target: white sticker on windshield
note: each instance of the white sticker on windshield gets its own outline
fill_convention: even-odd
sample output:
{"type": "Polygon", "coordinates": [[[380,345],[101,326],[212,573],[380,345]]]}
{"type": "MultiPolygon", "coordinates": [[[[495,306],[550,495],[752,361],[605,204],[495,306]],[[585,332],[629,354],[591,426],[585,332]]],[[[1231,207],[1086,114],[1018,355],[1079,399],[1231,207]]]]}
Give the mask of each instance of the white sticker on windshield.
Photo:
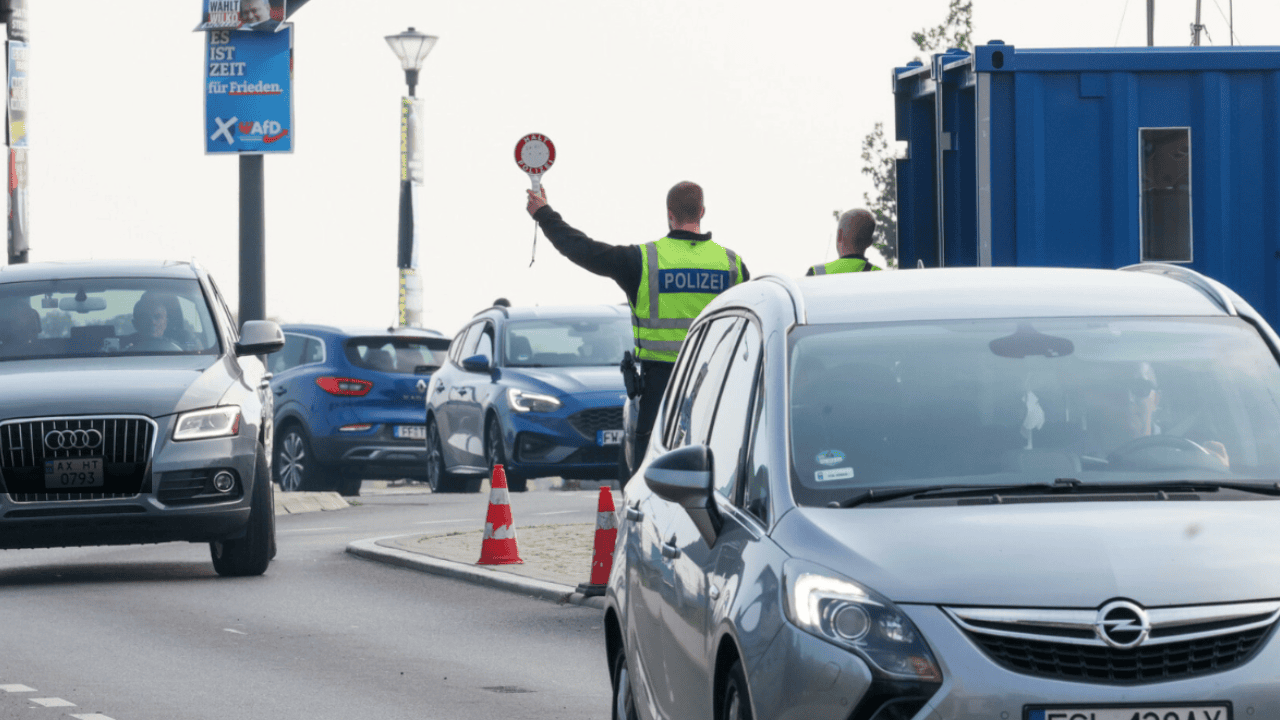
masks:
{"type": "Polygon", "coordinates": [[[815,478],[817,482],[828,482],[838,480],[854,478],[855,474],[853,468],[839,468],[828,470],[819,470],[815,472],[815,478]]]}

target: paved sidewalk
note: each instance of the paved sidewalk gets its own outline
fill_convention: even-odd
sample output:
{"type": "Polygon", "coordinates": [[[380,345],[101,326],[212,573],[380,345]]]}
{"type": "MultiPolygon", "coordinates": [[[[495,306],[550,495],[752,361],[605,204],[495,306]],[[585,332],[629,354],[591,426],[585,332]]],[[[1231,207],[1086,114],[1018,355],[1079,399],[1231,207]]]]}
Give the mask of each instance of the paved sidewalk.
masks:
{"type": "Polygon", "coordinates": [[[584,597],[576,588],[589,581],[594,543],[595,524],[516,526],[517,552],[523,564],[479,565],[483,536],[483,530],[442,534],[409,535],[357,541],[348,545],[347,552],[368,559],[528,594],[558,602],[604,608],[603,597],[584,597]]]}
{"type": "Polygon", "coordinates": [[[310,512],[339,510],[350,507],[346,499],[336,492],[285,492],[279,489],[278,485],[272,482],[271,486],[275,496],[275,515],[280,515],[310,512]]]}

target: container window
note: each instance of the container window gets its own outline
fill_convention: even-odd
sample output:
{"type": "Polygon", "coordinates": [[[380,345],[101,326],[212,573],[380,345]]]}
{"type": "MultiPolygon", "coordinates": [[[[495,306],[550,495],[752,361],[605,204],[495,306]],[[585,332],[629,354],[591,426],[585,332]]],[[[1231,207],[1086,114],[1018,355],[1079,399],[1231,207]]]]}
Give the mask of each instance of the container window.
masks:
{"type": "Polygon", "coordinates": [[[1190,128],[1141,128],[1140,132],[1141,150],[1141,212],[1142,236],[1141,257],[1143,261],[1192,262],[1191,169],[1190,128]]]}

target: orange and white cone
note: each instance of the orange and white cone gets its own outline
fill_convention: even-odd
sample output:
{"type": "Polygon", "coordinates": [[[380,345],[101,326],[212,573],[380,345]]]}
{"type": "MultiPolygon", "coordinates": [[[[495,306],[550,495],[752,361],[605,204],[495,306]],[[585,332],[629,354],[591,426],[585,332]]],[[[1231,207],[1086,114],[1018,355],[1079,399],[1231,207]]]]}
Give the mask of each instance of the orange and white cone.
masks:
{"type": "Polygon", "coordinates": [[[578,586],[577,591],[587,597],[603,595],[611,571],[617,535],[617,518],[611,493],[608,487],[601,486],[600,491],[591,571],[589,581],[578,586]]]}
{"type": "Polygon", "coordinates": [[[510,507],[506,478],[502,465],[494,465],[492,475],[490,496],[481,551],[481,557],[477,563],[482,565],[523,564],[518,552],[515,527],[510,507]]]}

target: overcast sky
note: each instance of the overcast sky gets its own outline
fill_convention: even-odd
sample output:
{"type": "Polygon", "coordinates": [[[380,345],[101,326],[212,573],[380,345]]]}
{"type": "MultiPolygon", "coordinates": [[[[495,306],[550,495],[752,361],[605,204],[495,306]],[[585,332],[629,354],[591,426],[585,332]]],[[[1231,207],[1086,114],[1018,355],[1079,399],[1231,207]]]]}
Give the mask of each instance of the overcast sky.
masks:
{"type": "MultiPolygon", "coordinates": [[[[664,195],[673,183],[689,179],[704,185],[707,209],[703,228],[742,256],[753,273],[797,273],[835,257],[833,211],[860,206],[870,186],[860,171],[861,140],[879,120],[892,132],[891,71],[918,56],[909,34],[944,19],[948,0],[882,2],[725,0],[552,0],[540,3],[503,0],[312,0],[295,15],[295,153],[265,158],[267,315],[282,321],[386,325],[396,322],[399,97],[407,91],[398,62],[383,38],[410,27],[441,37],[423,67],[416,95],[426,101],[426,177],[417,208],[424,325],[452,335],[466,319],[501,295],[518,304],[618,303],[625,299],[615,284],[571,265],[539,233],[536,263],[529,267],[534,224],[523,208],[528,179],[514,164],[513,147],[526,132],[544,133],[556,144],[557,160],[544,180],[552,206],[591,237],[615,244],[645,243],[666,233],[664,195]]],[[[30,4],[30,260],[193,256],[215,275],[234,308],[238,299],[238,161],[203,153],[203,33],[196,33],[200,0],[170,0],[129,7],[107,2],[33,0],[30,4]]],[[[998,39],[1020,47],[1101,47],[1146,45],[1146,0],[974,0],[975,43],[998,39]]],[[[1234,11],[1237,44],[1280,45],[1280,4],[1273,0],[1202,0],[1203,44],[1228,45],[1227,14],[1234,11]]],[[[1156,44],[1189,46],[1196,0],[1157,0],[1156,44]]]]}

